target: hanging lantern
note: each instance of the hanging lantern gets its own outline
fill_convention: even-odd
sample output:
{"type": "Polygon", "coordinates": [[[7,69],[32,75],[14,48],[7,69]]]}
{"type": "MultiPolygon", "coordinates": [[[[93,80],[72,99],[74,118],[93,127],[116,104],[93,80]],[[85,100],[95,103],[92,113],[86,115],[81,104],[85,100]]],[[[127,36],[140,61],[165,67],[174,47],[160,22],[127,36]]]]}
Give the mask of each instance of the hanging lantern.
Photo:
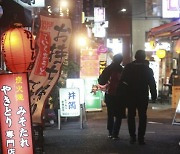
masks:
{"type": "Polygon", "coordinates": [[[165,57],[166,55],[166,51],[163,49],[159,49],[156,51],[156,55],[161,59],[165,57]]]}
{"type": "Polygon", "coordinates": [[[3,52],[5,62],[8,69],[10,71],[14,73],[21,72],[29,72],[32,68],[35,60],[34,41],[33,37],[30,31],[27,30],[23,28],[19,25],[16,25],[16,26],[10,29],[3,34],[2,39],[2,54],[3,52]]]}
{"type": "Polygon", "coordinates": [[[175,48],[174,46],[175,53],[176,51],[179,55],[180,53],[180,38],[176,43],[175,48]]]}

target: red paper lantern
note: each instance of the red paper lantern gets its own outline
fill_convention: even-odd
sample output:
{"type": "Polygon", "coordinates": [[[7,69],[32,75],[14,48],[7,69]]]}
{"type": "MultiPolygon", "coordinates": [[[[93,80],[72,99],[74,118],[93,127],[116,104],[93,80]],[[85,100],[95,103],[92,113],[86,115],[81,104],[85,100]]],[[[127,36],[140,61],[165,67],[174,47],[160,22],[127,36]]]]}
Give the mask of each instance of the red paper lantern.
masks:
{"type": "Polygon", "coordinates": [[[32,69],[35,59],[34,40],[32,35],[31,32],[21,27],[17,27],[17,26],[15,27],[10,29],[3,34],[2,39],[2,54],[3,52],[5,62],[8,69],[10,71],[14,73],[21,72],[28,72],[32,69]]]}

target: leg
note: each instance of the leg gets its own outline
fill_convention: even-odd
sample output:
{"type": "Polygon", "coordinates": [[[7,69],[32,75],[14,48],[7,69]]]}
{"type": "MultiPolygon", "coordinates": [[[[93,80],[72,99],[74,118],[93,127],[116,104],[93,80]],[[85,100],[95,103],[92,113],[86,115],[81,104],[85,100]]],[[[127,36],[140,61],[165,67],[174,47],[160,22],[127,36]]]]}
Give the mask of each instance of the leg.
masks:
{"type": "Polygon", "coordinates": [[[128,108],[128,126],[130,137],[131,137],[130,142],[132,145],[136,140],[136,123],[135,119],[136,113],[136,107],[135,106],[131,106],[129,107],[128,108]]]}
{"type": "Polygon", "coordinates": [[[111,96],[107,94],[105,96],[105,101],[107,108],[107,128],[109,132],[109,136],[111,137],[112,136],[114,121],[114,117],[113,112],[112,101],[111,103],[112,99],[111,96]]]}
{"type": "Polygon", "coordinates": [[[109,132],[109,135],[112,135],[114,122],[114,118],[113,113],[111,109],[111,107],[107,107],[107,117],[108,115],[107,120],[107,128],[109,132]]]}
{"type": "Polygon", "coordinates": [[[140,144],[145,144],[144,139],[145,134],[146,130],[147,120],[147,108],[148,104],[145,102],[144,102],[140,104],[139,103],[138,108],[139,123],[138,132],[138,140],[140,144]]]}
{"type": "Polygon", "coordinates": [[[117,110],[115,110],[115,120],[113,130],[113,135],[114,139],[118,139],[118,137],[121,125],[122,120],[120,112],[117,110]]]}

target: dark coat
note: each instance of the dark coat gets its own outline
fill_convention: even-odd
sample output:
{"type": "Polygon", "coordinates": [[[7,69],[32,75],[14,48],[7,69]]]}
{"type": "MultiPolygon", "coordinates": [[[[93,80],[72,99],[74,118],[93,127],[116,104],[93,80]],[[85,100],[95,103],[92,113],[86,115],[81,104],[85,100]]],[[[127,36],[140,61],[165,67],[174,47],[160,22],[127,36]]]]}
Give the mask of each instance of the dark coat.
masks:
{"type": "Polygon", "coordinates": [[[118,63],[114,63],[114,62],[112,63],[104,69],[102,73],[99,77],[98,81],[100,85],[103,85],[108,84],[107,91],[105,93],[105,102],[109,110],[112,110],[113,114],[114,115],[121,118],[125,118],[126,116],[126,110],[125,105],[121,98],[118,94],[118,86],[120,81],[122,70],[123,72],[123,67],[118,63]]]}
{"type": "Polygon", "coordinates": [[[108,83],[109,81],[108,89],[106,93],[113,95],[117,95],[117,90],[118,84],[120,80],[121,72],[123,71],[123,67],[120,64],[116,63],[112,63],[104,69],[102,73],[99,77],[98,81],[100,85],[104,85],[108,83]]]}
{"type": "Polygon", "coordinates": [[[130,101],[136,100],[141,102],[146,101],[148,102],[149,96],[149,89],[150,89],[152,100],[156,100],[157,96],[156,85],[152,69],[144,63],[138,62],[136,60],[132,62],[128,64],[127,64],[123,71],[121,78],[122,82],[126,83],[127,87],[128,99],[130,101]]]}

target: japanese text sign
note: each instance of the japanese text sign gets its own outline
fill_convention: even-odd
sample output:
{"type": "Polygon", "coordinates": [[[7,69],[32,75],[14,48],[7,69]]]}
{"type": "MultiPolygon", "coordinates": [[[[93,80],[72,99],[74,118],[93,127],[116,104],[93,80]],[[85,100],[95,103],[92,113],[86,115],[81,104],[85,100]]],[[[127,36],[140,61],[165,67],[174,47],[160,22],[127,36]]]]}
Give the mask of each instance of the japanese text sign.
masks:
{"type": "Polygon", "coordinates": [[[75,78],[68,78],[66,81],[66,88],[79,88],[80,96],[80,104],[84,104],[85,103],[85,99],[84,101],[85,97],[84,99],[85,95],[84,92],[85,94],[84,80],[85,79],[75,78]]]}
{"type": "Polygon", "coordinates": [[[99,75],[99,56],[95,49],[82,49],[81,51],[80,62],[81,68],[80,72],[80,76],[81,78],[94,77],[98,77],[99,75]]]}
{"type": "Polygon", "coordinates": [[[0,99],[1,105],[0,116],[2,143],[3,150],[3,154],[33,154],[32,133],[30,110],[30,103],[29,101],[27,75],[26,73],[22,73],[18,74],[8,74],[0,75],[0,99]]]}
{"type": "Polygon", "coordinates": [[[69,117],[80,116],[80,102],[79,89],[77,88],[60,88],[59,92],[60,100],[60,105],[61,117],[69,117]]]}
{"type": "Polygon", "coordinates": [[[45,103],[51,91],[59,78],[62,69],[62,65],[67,61],[69,49],[71,32],[72,31],[71,26],[71,20],[67,18],[57,17],[46,16],[40,15],[40,21],[41,25],[39,30],[37,39],[38,45],[37,52],[38,52],[34,67],[33,68],[29,77],[30,96],[31,100],[31,106],[32,122],[34,123],[38,123],[42,124],[43,122],[42,118],[43,116],[43,110],[45,106],[45,103]]]}

